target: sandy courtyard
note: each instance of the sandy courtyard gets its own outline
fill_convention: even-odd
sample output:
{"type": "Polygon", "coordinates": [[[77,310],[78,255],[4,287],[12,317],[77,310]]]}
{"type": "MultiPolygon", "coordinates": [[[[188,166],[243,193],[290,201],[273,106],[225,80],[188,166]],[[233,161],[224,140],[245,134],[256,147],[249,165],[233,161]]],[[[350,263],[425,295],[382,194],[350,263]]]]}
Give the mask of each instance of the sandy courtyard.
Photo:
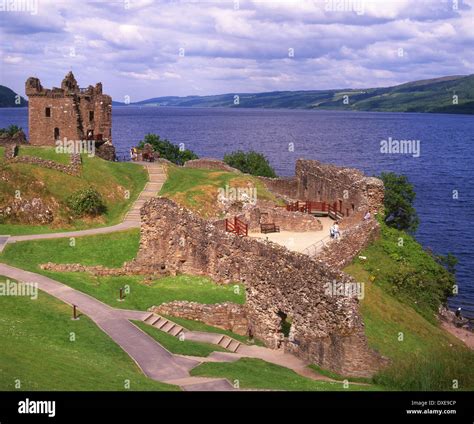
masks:
{"type": "Polygon", "coordinates": [[[263,234],[259,232],[249,232],[248,236],[255,238],[259,238],[277,243],[293,251],[301,252],[310,246],[324,239],[329,239],[329,229],[334,221],[327,217],[320,217],[318,218],[321,222],[324,228],[320,231],[309,231],[305,232],[283,231],[279,233],[273,233],[263,234]]]}

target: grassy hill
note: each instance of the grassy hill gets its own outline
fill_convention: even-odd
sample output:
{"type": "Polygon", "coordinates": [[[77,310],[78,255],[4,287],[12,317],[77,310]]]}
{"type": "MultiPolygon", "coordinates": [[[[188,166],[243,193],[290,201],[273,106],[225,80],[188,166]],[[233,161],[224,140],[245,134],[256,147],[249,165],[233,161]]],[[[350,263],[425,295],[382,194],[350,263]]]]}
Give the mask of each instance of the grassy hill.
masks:
{"type": "Polygon", "coordinates": [[[9,88],[2,85],[0,85],[0,108],[3,107],[23,107],[27,106],[28,102],[22,97],[20,95],[20,104],[16,104],[16,99],[17,93],[16,93],[12,90],[9,88]]]}
{"type": "Polygon", "coordinates": [[[234,188],[242,188],[251,187],[256,189],[257,198],[263,200],[270,200],[278,202],[277,198],[257,178],[250,175],[217,170],[197,169],[173,166],[172,165],[167,167],[167,179],[160,192],[161,196],[169,197],[178,203],[206,218],[219,217],[220,211],[218,204],[218,188],[225,189],[226,186],[234,188]]]}
{"type": "Polygon", "coordinates": [[[399,390],[453,390],[453,380],[458,380],[459,390],[474,390],[474,352],[469,349],[458,339],[440,327],[435,314],[437,307],[434,303],[438,300],[436,278],[442,278],[443,269],[413,238],[402,232],[382,226],[382,236],[361,253],[367,260],[356,259],[345,271],[364,284],[365,295],[361,303],[361,313],[364,320],[369,345],[392,360],[391,365],[377,374],[373,380],[378,384],[399,390]],[[409,286],[409,280],[400,285],[393,284],[401,268],[424,274],[424,279],[415,286],[409,286]],[[403,247],[399,246],[399,237],[404,239],[403,247]]]}
{"type": "MultiPolygon", "coordinates": [[[[146,170],[137,164],[129,163],[109,162],[96,157],[82,156],[83,166],[81,176],[73,176],[53,170],[34,165],[19,163],[6,163],[0,150],[0,208],[12,203],[18,190],[23,199],[41,198],[46,205],[53,211],[55,218],[51,225],[25,225],[21,222],[14,222],[7,219],[0,220],[0,234],[25,234],[41,233],[64,230],[81,229],[115,224],[121,221],[129,207],[137,197],[147,182],[148,176],[146,170]],[[86,218],[78,219],[72,217],[66,203],[68,197],[75,192],[90,186],[95,188],[101,195],[107,208],[106,213],[96,218],[86,218]]],[[[69,155],[55,153],[54,148],[22,146],[19,150],[19,156],[27,155],[35,156],[65,164],[69,161],[69,155]]]]}
{"type": "Polygon", "coordinates": [[[176,96],[158,97],[134,103],[132,105],[147,106],[204,107],[262,108],[292,108],[342,110],[398,112],[430,112],[474,114],[474,75],[468,76],[451,76],[411,82],[391,87],[358,89],[349,88],[328,90],[290,91],[280,91],[260,93],[231,93],[218,95],[177,97],[176,96]],[[458,95],[458,104],[453,106],[453,95],[458,95]],[[239,95],[239,104],[234,104],[234,95],[239,95]],[[345,94],[349,99],[349,104],[343,104],[345,94]]]}

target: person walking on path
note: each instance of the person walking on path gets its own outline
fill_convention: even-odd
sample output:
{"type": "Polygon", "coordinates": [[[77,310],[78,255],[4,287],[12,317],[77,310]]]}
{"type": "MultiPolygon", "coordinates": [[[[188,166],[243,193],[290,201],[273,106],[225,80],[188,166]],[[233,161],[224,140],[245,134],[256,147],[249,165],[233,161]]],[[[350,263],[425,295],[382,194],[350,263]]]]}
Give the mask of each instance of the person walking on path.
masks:
{"type": "Polygon", "coordinates": [[[336,221],[333,226],[334,238],[336,240],[340,238],[340,231],[338,223],[338,221],[336,221]]]}

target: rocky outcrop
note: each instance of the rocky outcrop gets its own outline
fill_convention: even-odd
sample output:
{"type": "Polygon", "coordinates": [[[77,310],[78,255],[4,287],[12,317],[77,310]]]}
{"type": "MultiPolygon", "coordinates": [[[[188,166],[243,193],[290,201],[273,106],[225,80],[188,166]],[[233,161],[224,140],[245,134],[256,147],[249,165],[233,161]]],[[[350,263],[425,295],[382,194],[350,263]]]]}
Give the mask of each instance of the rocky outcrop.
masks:
{"type": "Polygon", "coordinates": [[[116,159],[116,150],[114,146],[110,142],[106,142],[106,143],[99,145],[95,150],[95,155],[100,158],[106,160],[111,161],[115,161],[116,159]]]}
{"type": "Polygon", "coordinates": [[[15,199],[10,204],[0,208],[0,217],[2,220],[7,219],[11,222],[15,222],[25,224],[38,224],[43,225],[50,224],[54,218],[53,209],[49,206],[40,198],[33,198],[31,199],[15,199]]]}
{"type": "Polygon", "coordinates": [[[245,309],[243,305],[228,302],[217,304],[202,304],[194,302],[182,301],[174,301],[149,308],[150,311],[160,315],[169,315],[202,322],[206,324],[242,335],[247,335],[249,326],[245,309]]]}

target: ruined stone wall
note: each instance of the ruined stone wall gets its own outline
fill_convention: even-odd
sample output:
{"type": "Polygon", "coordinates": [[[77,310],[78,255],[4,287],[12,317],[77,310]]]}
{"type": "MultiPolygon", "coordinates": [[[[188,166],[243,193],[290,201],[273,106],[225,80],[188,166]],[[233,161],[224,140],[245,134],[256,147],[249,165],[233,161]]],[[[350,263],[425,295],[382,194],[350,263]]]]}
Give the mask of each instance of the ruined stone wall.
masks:
{"type": "Polygon", "coordinates": [[[240,335],[246,335],[248,331],[248,322],[246,312],[243,305],[228,302],[217,304],[202,304],[194,302],[182,301],[174,301],[152,307],[150,311],[160,315],[169,315],[192,320],[200,321],[212,326],[233,332],[240,335]]]}
{"type": "Polygon", "coordinates": [[[136,260],[129,266],[150,272],[164,269],[172,274],[184,273],[206,275],[221,283],[241,282],[245,285],[247,298],[246,306],[250,329],[253,335],[264,342],[268,347],[276,348],[282,340],[281,327],[282,319],[280,313],[285,313],[292,323],[286,349],[311,362],[345,375],[366,376],[373,374],[383,363],[382,358],[367,346],[363,323],[358,310],[358,300],[353,297],[334,295],[328,288],[333,284],[340,286],[356,283],[351,277],[305,255],[290,251],[276,244],[248,238],[242,238],[225,232],[168,199],[156,198],[148,201],[141,209],[142,218],[140,247],[136,260]]]}
{"type": "Polygon", "coordinates": [[[380,233],[380,227],[378,223],[375,219],[359,223],[357,226],[350,227],[344,230],[342,237],[338,240],[334,240],[321,250],[316,259],[326,264],[335,269],[341,269],[350,264],[357,255],[372,242],[377,239],[380,233]]]}
{"type": "Polygon", "coordinates": [[[338,210],[342,212],[346,217],[356,214],[361,218],[368,209],[372,213],[377,212],[383,203],[383,184],[381,180],[371,177],[366,177],[363,173],[356,169],[339,167],[312,160],[303,160],[301,159],[296,162],[297,196],[298,200],[303,200],[324,201],[332,204],[336,202],[338,210]]]}
{"type": "Polygon", "coordinates": [[[201,159],[196,159],[184,162],[184,167],[189,168],[211,169],[214,170],[221,170],[230,172],[241,173],[238,169],[232,167],[220,160],[209,158],[199,158],[201,159]]]}
{"type": "Polygon", "coordinates": [[[273,223],[283,231],[321,231],[323,227],[320,221],[315,217],[309,214],[296,211],[297,212],[291,212],[282,207],[273,207],[255,206],[255,207],[244,210],[243,213],[237,215],[237,217],[247,224],[250,231],[260,231],[260,224],[273,223]]]}
{"type": "Polygon", "coordinates": [[[282,197],[290,199],[296,199],[297,193],[298,183],[295,177],[272,178],[266,177],[257,177],[271,192],[282,197]]]}
{"type": "Polygon", "coordinates": [[[94,87],[90,86],[85,90],[79,88],[73,74],[69,73],[62,82],[61,88],[45,89],[37,78],[29,78],[26,82],[26,92],[28,99],[29,136],[31,145],[53,146],[57,140],[85,140],[90,130],[95,138],[101,135],[102,139],[111,141],[111,125],[112,101],[111,97],[102,93],[102,87],[100,83],[94,87]]]}

